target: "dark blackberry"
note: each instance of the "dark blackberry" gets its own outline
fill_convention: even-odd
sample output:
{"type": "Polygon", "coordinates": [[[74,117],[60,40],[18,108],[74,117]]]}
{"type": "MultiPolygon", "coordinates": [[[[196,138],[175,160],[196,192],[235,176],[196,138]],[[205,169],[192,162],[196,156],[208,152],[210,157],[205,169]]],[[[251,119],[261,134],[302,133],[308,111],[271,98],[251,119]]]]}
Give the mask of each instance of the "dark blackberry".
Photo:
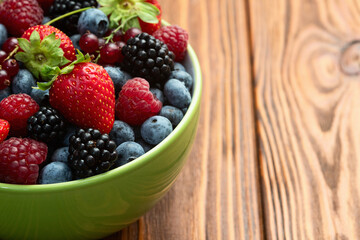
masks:
{"type": "Polygon", "coordinates": [[[65,123],[64,119],[54,108],[42,106],[39,111],[29,118],[27,126],[28,134],[33,139],[47,143],[50,143],[62,139],[65,133],[65,123]]]}
{"type": "MultiPolygon", "coordinates": [[[[49,12],[51,18],[55,18],[66,13],[84,8],[94,6],[92,7],[97,7],[97,4],[98,5],[96,0],[55,0],[50,8],[49,12]]],[[[58,21],[53,24],[53,25],[61,30],[65,33],[69,35],[69,36],[77,33],[77,24],[81,13],[77,13],[79,14],[74,14],[58,21]]]]}
{"type": "Polygon", "coordinates": [[[117,159],[118,155],[116,151],[116,146],[115,142],[111,140],[108,134],[101,134],[100,130],[95,130],[90,128],[86,130],[82,129],[77,130],[74,135],[70,136],[70,141],[68,163],[72,170],[73,174],[76,179],[80,179],[96,175],[108,171],[117,159]]]}
{"type": "Polygon", "coordinates": [[[129,39],[126,45],[122,49],[122,53],[124,57],[123,64],[123,68],[127,71],[134,76],[139,77],[145,78],[154,87],[158,85],[163,85],[170,75],[172,70],[174,69],[174,54],[170,51],[168,49],[167,45],[150,35],[146,33],[141,33],[133,38],[129,39]]]}

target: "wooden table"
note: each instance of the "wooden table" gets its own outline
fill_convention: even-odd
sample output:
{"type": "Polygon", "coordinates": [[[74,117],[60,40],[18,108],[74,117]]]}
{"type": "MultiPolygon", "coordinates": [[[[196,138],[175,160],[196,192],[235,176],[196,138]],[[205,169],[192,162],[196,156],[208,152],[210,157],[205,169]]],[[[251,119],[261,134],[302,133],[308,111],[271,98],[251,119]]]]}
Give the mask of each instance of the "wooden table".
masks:
{"type": "Polygon", "coordinates": [[[161,202],[137,222],[105,240],[134,239],[174,240],[210,239],[338,239],[345,240],[360,239],[360,42],[360,0],[162,0],[163,18],[188,30],[191,37],[190,42],[198,54],[202,67],[204,82],[201,116],[197,138],[190,157],[176,184],[161,202]]]}

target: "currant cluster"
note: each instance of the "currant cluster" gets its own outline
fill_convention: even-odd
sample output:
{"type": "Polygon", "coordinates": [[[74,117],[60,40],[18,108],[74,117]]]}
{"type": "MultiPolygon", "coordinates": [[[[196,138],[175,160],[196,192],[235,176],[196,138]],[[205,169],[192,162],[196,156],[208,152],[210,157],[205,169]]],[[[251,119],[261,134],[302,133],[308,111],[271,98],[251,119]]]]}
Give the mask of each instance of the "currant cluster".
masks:
{"type": "Polygon", "coordinates": [[[18,41],[16,38],[12,37],[6,40],[3,45],[1,50],[0,51],[0,90],[7,88],[10,84],[13,77],[18,73],[19,69],[19,65],[17,61],[10,55],[15,49],[18,45],[18,41]]]}
{"type": "Polygon", "coordinates": [[[109,64],[112,65],[119,63],[120,64],[123,60],[123,56],[121,50],[125,46],[127,41],[131,38],[141,33],[141,30],[135,28],[131,28],[124,33],[120,30],[115,32],[110,31],[106,34],[105,38],[98,38],[95,34],[88,32],[82,35],[79,41],[79,45],[82,51],[86,53],[92,54],[98,57],[99,63],[103,65],[109,64]]]}

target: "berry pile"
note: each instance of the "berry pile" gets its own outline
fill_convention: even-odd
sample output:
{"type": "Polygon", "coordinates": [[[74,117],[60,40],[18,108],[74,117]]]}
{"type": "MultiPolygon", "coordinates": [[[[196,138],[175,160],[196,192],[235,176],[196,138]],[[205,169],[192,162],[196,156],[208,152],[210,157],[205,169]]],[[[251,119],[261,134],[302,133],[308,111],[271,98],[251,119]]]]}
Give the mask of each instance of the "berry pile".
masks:
{"type": "Polygon", "coordinates": [[[128,163],[143,155],[165,139],[181,121],[191,102],[193,83],[193,79],[181,63],[186,55],[188,36],[185,30],[177,26],[161,27],[161,7],[156,0],[138,0],[129,5],[126,0],[49,0],[2,0],[0,6],[0,182],[16,184],[46,184],[63,182],[90,177],[110,170],[128,163]]]}

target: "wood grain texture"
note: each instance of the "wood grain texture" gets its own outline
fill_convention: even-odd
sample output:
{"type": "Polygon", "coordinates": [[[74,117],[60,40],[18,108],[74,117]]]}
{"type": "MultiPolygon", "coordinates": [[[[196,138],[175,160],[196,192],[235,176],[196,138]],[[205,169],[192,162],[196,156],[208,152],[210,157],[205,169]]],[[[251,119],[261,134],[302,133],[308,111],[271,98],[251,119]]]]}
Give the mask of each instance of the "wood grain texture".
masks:
{"type": "Polygon", "coordinates": [[[354,41],[360,39],[360,2],[356,0],[250,0],[250,7],[253,53],[254,51],[254,74],[256,82],[255,95],[260,148],[261,177],[266,235],[268,239],[360,239],[360,212],[359,208],[360,170],[360,127],[360,107],[359,45],[348,45],[354,41]]]}
{"type": "Polygon", "coordinates": [[[162,0],[163,18],[170,22],[181,26],[189,31],[190,41],[198,55],[203,73],[203,94],[200,124],[194,147],[186,165],[176,183],[163,200],[137,222],[122,231],[107,238],[105,240],[132,239],[154,240],[163,239],[169,240],[176,239],[222,239],[226,240],[245,239],[262,239],[261,204],[259,198],[259,187],[256,151],[255,128],[252,95],[252,86],[247,15],[245,1],[233,0],[220,1],[210,0],[162,0]]]}

